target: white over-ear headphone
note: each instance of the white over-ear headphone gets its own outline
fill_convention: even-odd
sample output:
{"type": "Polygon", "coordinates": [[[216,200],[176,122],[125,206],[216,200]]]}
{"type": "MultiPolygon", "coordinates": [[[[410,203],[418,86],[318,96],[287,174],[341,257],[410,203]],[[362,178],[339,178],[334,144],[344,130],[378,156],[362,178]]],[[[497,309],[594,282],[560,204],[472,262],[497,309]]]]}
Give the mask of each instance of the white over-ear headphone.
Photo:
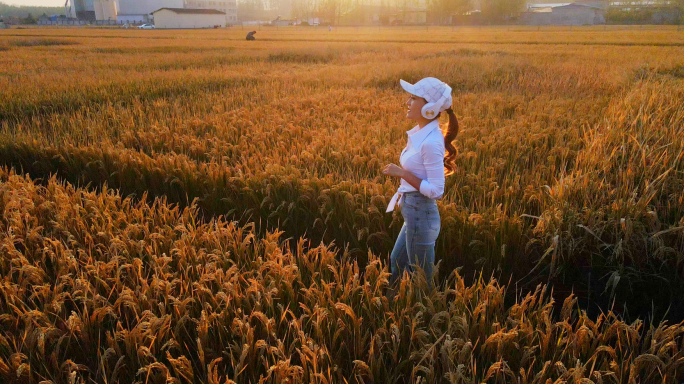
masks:
{"type": "Polygon", "coordinates": [[[432,119],[436,118],[440,111],[449,108],[451,105],[450,95],[451,95],[452,88],[445,83],[443,83],[445,88],[442,94],[438,100],[431,103],[429,102],[424,105],[421,110],[421,114],[424,118],[428,119],[432,119]]]}

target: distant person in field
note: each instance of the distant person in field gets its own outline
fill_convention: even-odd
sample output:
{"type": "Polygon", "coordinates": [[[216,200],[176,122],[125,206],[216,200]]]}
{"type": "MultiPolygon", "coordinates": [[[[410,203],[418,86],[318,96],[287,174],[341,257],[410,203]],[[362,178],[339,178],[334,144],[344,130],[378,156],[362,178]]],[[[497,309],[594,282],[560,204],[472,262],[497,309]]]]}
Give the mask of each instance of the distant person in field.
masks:
{"type": "Polygon", "coordinates": [[[418,264],[425,272],[428,284],[431,288],[435,253],[434,249],[441,225],[436,199],[440,199],[444,195],[445,176],[454,173],[456,152],[452,142],[458,133],[459,127],[457,119],[451,107],[452,103],[451,88],[445,83],[435,78],[427,77],[413,84],[400,80],[401,87],[409,93],[407,118],[416,122],[416,126],[407,132],[408,138],[406,147],[400,155],[400,166],[393,164],[386,165],[382,171],[384,175],[400,178],[400,186],[390,202],[386,212],[392,212],[397,205],[401,206],[401,212],[404,222],[390,257],[392,286],[400,278],[404,270],[413,271],[412,266],[418,264]],[[448,130],[443,134],[438,122],[442,112],[446,112],[449,117],[448,130]]]}
{"type": "Polygon", "coordinates": [[[250,31],[246,36],[246,40],[250,41],[254,41],[255,39],[254,34],[258,33],[255,31],[250,31]]]}

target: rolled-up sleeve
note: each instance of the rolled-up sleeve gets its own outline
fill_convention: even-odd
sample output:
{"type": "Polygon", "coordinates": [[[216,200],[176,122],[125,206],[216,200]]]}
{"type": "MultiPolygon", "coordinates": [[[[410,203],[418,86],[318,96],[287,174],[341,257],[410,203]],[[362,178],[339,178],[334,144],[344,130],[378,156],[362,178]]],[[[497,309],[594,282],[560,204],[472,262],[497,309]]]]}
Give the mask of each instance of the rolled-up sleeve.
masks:
{"type": "Polygon", "coordinates": [[[433,140],[427,141],[421,147],[421,154],[424,166],[428,177],[421,182],[419,190],[421,194],[433,199],[439,199],[444,193],[445,180],[444,163],[445,149],[444,144],[433,140]]]}

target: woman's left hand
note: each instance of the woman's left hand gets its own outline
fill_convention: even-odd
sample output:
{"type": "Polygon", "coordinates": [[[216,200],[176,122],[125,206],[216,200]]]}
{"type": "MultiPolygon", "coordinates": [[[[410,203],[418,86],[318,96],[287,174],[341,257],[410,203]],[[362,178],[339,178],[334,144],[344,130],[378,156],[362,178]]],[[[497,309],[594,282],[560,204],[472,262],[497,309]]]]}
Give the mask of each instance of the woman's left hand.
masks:
{"type": "Polygon", "coordinates": [[[404,172],[403,168],[392,163],[385,166],[382,171],[383,174],[395,177],[402,177],[403,172],[404,172]]]}

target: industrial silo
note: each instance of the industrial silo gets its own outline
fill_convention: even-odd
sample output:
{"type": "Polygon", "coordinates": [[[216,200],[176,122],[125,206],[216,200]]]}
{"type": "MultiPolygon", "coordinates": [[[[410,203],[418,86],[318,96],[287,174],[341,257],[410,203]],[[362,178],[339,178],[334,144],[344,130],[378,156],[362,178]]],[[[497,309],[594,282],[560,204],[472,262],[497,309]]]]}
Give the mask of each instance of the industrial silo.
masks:
{"type": "Polygon", "coordinates": [[[96,20],[117,20],[117,5],[115,0],[94,0],[94,8],[96,20]]]}
{"type": "Polygon", "coordinates": [[[153,12],[161,8],[184,8],[184,0],[119,0],[119,5],[118,9],[120,14],[133,15],[149,15],[153,12]]]}
{"type": "Polygon", "coordinates": [[[76,17],[80,20],[94,21],[96,19],[95,16],[94,0],[71,0],[72,7],[76,17]]]}

